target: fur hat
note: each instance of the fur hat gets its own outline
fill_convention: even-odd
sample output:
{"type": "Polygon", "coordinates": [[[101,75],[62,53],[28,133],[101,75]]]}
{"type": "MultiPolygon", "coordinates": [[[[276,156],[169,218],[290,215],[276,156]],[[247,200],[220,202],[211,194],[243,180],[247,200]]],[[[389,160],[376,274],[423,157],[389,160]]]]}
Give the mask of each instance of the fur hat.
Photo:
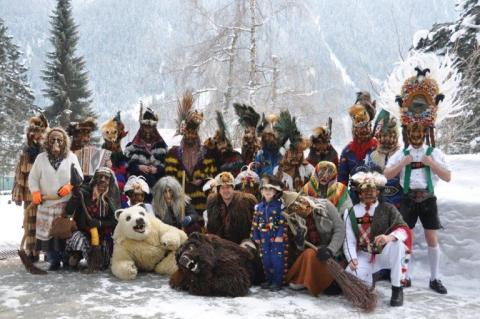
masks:
{"type": "Polygon", "coordinates": [[[376,101],[371,102],[371,97],[369,92],[363,91],[365,92],[357,92],[357,97],[354,105],[350,107],[348,111],[350,116],[352,120],[352,125],[355,127],[362,127],[368,124],[374,119],[376,111],[376,101]]]}
{"type": "Polygon", "coordinates": [[[385,176],[377,172],[358,172],[351,177],[351,181],[357,191],[370,187],[373,187],[380,188],[384,187],[387,182],[387,180],[385,176]]]}
{"type": "Polygon", "coordinates": [[[203,114],[193,109],[193,96],[191,91],[186,91],[183,96],[181,100],[178,101],[177,106],[177,118],[176,122],[177,126],[177,130],[176,135],[181,135],[185,134],[186,130],[198,131],[201,124],[203,120],[203,114]]]}
{"type": "Polygon", "coordinates": [[[40,132],[45,132],[48,127],[48,122],[46,118],[41,112],[38,116],[31,117],[28,122],[27,133],[40,132]]]}
{"type": "Polygon", "coordinates": [[[313,129],[313,133],[310,137],[310,139],[312,143],[321,142],[326,143],[330,142],[331,137],[332,123],[332,119],[333,118],[329,117],[327,125],[320,126],[313,129]]]}
{"type": "Polygon", "coordinates": [[[234,186],[234,176],[229,172],[220,172],[215,178],[215,186],[220,187],[218,186],[229,185],[234,186]]]}
{"type": "Polygon", "coordinates": [[[269,114],[265,116],[264,112],[263,114],[262,112],[262,118],[260,124],[257,128],[257,133],[259,134],[270,133],[276,135],[277,135],[277,131],[274,128],[280,117],[275,114],[269,114]]]}
{"type": "Polygon", "coordinates": [[[80,132],[81,131],[87,131],[90,133],[95,130],[97,129],[96,121],[94,118],[90,117],[81,122],[70,122],[67,128],[67,133],[69,136],[73,136],[80,132]]]}
{"type": "Polygon", "coordinates": [[[149,107],[147,107],[144,112],[143,109],[143,104],[144,103],[140,102],[140,113],[139,122],[141,125],[156,126],[158,122],[158,115],[149,107]]]}
{"type": "Polygon", "coordinates": [[[266,188],[270,188],[275,190],[278,192],[282,192],[284,188],[284,185],[282,181],[276,177],[272,175],[264,175],[261,180],[260,187],[260,189],[266,188]]]}
{"type": "Polygon", "coordinates": [[[119,141],[127,135],[128,133],[125,128],[120,116],[120,111],[118,111],[115,117],[112,118],[103,123],[100,128],[102,133],[103,138],[107,141],[114,143],[119,141]]]}
{"type": "Polygon", "coordinates": [[[142,176],[137,176],[131,175],[128,179],[124,187],[124,192],[126,193],[130,192],[135,193],[142,193],[149,194],[150,190],[148,185],[144,177],[142,176]]]}

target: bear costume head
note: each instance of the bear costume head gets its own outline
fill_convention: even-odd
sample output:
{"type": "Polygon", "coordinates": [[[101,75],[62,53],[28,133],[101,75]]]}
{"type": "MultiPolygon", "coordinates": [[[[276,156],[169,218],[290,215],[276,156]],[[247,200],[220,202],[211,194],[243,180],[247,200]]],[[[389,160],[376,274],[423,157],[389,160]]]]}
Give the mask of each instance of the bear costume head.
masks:
{"type": "Polygon", "coordinates": [[[198,275],[204,273],[211,273],[216,263],[215,249],[212,242],[207,237],[195,232],[191,234],[186,242],[177,250],[176,255],[177,264],[184,272],[191,272],[198,275]]]}
{"type": "Polygon", "coordinates": [[[115,217],[118,223],[115,230],[113,237],[116,240],[120,240],[123,238],[118,238],[120,233],[122,237],[140,241],[144,240],[148,237],[150,230],[150,218],[155,218],[147,213],[144,205],[141,203],[135,205],[128,208],[122,209],[115,211],[115,217]]]}
{"type": "Polygon", "coordinates": [[[190,235],[188,239],[176,252],[176,260],[179,270],[170,277],[170,286],[175,289],[187,291],[192,294],[196,295],[213,296],[228,296],[232,297],[245,296],[249,291],[251,285],[253,274],[253,256],[251,252],[230,241],[221,238],[212,234],[202,234],[194,232],[190,235]]]}

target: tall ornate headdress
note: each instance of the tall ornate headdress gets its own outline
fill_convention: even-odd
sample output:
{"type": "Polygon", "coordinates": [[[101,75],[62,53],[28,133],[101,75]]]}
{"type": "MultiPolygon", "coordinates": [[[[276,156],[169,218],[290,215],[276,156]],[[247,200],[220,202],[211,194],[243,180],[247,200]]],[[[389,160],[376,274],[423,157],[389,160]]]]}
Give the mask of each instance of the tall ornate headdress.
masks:
{"type": "Polygon", "coordinates": [[[414,122],[428,128],[427,143],[435,147],[434,129],[444,118],[457,116],[464,106],[457,97],[458,89],[460,85],[461,76],[449,55],[440,57],[433,53],[424,53],[412,52],[406,60],[398,64],[385,82],[380,97],[381,105],[394,116],[400,119],[403,130],[403,136],[406,147],[408,143],[405,128],[414,122]],[[441,86],[443,93],[439,92],[441,86]]]}

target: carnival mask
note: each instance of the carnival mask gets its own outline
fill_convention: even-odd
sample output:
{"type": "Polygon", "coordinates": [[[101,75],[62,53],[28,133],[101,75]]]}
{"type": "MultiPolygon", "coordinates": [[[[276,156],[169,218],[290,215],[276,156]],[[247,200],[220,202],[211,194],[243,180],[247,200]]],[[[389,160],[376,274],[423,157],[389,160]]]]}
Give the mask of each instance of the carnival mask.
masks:
{"type": "Polygon", "coordinates": [[[60,132],[56,131],[53,131],[49,134],[48,139],[48,145],[49,153],[56,157],[60,156],[62,153],[65,147],[65,142],[64,135],[60,132]]]}
{"type": "Polygon", "coordinates": [[[371,136],[371,124],[369,123],[363,126],[357,126],[353,128],[353,134],[356,139],[361,142],[366,142],[370,140],[371,136]]]}
{"type": "Polygon", "coordinates": [[[380,145],[381,148],[386,151],[390,151],[395,149],[398,145],[398,135],[396,131],[388,131],[384,133],[382,132],[378,134],[378,138],[380,145]]]}
{"type": "Polygon", "coordinates": [[[407,128],[407,134],[409,142],[414,148],[418,148],[422,146],[424,142],[425,136],[425,131],[424,127],[420,124],[415,123],[410,125],[407,128]]]}

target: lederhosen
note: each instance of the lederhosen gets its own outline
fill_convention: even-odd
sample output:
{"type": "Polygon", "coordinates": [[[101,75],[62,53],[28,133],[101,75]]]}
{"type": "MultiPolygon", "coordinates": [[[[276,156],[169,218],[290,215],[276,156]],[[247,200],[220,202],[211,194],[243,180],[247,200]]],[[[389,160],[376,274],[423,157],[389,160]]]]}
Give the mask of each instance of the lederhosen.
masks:
{"type": "MultiPolygon", "coordinates": [[[[400,211],[403,218],[410,228],[414,228],[419,218],[424,228],[434,230],[442,228],[439,218],[432,178],[431,168],[425,165],[421,162],[413,162],[405,167],[405,173],[403,187],[404,195],[401,202],[400,211]],[[427,182],[427,189],[410,189],[410,182],[411,172],[416,169],[424,169],[425,171],[427,182]]],[[[430,156],[433,151],[433,147],[429,146],[425,155],[430,156]]],[[[405,156],[410,154],[409,150],[406,149],[403,151],[405,156]]]]}

